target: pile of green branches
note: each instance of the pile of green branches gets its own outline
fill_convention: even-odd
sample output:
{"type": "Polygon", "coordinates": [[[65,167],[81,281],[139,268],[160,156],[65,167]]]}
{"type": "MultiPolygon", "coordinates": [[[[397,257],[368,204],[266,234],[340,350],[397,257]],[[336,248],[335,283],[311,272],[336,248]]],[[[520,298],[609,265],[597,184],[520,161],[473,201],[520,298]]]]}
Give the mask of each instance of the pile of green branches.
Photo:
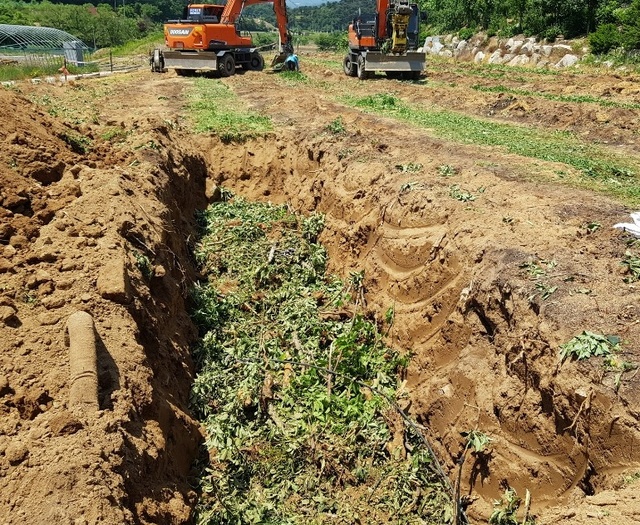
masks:
{"type": "MultiPolygon", "coordinates": [[[[197,523],[202,524],[446,523],[452,519],[453,509],[445,480],[417,426],[400,411],[396,400],[401,374],[408,359],[385,345],[378,327],[361,315],[363,273],[353,273],[347,283],[325,274],[327,254],[317,240],[325,220],[316,214],[304,218],[290,213],[285,206],[247,202],[223,190],[221,202],[211,205],[202,216],[204,232],[195,256],[209,281],[194,288],[194,318],[202,332],[202,341],[194,353],[199,371],[192,390],[193,407],[206,428],[209,463],[201,474],[197,523]]],[[[394,319],[390,310],[382,328],[388,328],[394,319]]]]}

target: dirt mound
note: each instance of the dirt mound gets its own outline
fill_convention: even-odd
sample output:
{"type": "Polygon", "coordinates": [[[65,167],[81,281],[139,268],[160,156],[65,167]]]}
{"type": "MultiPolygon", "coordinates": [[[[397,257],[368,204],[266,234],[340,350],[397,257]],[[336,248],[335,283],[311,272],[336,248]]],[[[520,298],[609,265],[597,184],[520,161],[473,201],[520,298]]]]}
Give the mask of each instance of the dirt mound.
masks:
{"type": "MultiPolygon", "coordinates": [[[[135,147],[131,156],[117,155],[90,130],[62,125],[23,97],[7,91],[0,91],[3,107],[12,109],[4,117],[0,137],[5,153],[0,169],[0,214],[0,308],[2,325],[0,395],[0,509],[6,523],[49,523],[53,520],[76,523],[183,522],[189,518],[193,495],[186,480],[200,435],[186,411],[191,371],[187,345],[194,335],[183,304],[190,272],[181,261],[188,259],[185,244],[179,241],[192,230],[193,210],[205,191],[191,192],[204,184],[205,168],[172,144],[169,153],[135,147]],[[81,309],[92,314],[96,327],[101,411],[89,415],[73,408],[68,401],[70,380],[65,323],[70,314],[81,309]],[[91,154],[83,154],[82,145],[94,140],[91,154]]],[[[160,121],[142,120],[129,123],[143,142],[147,133],[160,143],[170,141],[168,128],[160,121]]]]}
{"type": "Polygon", "coordinates": [[[0,139],[3,145],[3,162],[0,167],[3,184],[1,196],[2,225],[0,231],[0,242],[7,245],[10,239],[15,236],[12,245],[24,244],[37,237],[39,227],[50,222],[56,211],[77,196],[78,188],[57,187],[61,192],[47,195],[50,185],[61,180],[65,169],[73,167],[78,159],[64,139],[69,140],[68,130],[23,98],[6,91],[0,91],[0,101],[9,113],[3,119],[4,124],[0,132],[0,139]]]}

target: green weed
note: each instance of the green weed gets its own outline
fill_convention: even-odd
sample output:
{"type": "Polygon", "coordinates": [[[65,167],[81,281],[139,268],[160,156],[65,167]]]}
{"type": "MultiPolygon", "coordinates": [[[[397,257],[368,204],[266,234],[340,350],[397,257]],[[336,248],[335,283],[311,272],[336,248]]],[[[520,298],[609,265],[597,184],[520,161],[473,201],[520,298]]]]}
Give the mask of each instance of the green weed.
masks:
{"type": "Polygon", "coordinates": [[[526,272],[531,279],[538,279],[543,276],[547,275],[548,270],[555,268],[557,266],[557,262],[554,260],[550,260],[540,259],[538,260],[530,260],[524,263],[520,264],[520,268],[526,271],[526,272]]]}
{"type": "Polygon", "coordinates": [[[624,280],[629,283],[640,280],[640,258],[636,256],[629,251],[625,251],[625,256],[621,263],[625,267],[627,275],[624,280]]]}
{"type": "Polygon", "coordinates": [[[615,373],[613,381],[615,391],[617,392],[621,385],[623,377],[625,373],[633,370],[637,370],[638,366],[637,364],[626,360],[615,354],[610,354],[604,358],[604,366],[606,371],[615,373]]]}
{"type": "Polygon", "coordinates": [[[569,359],[583,360],[592,357],[606,357],[619,350],[619,345],[620,341],[619,337],[610,335],[607,336],[593,333],[588,331],[584,331],[579,335],[574,337],[568,342],[560,346],[560,356],[562,360],[569,359]]]}
{"type": "Polygon", "coordinates": [[[217,135],[225,142],[241,142],[250,138],[264,135],[273,130],[272,121],[267,117],[250,113],[242,107],[235,96],[225,84],[218,80],[207,78],[196,78],[189,96],[190,100],[188,109],[194,122],[195,132],[204,133],[212,133],[217,135]]]}
{"type": "Polygon", "coordinates": [[[21,300],[26,304],[32,307],[34,307],[38,305],[40,301],[37,295],[33,290],[29,290],[28,288],[24,288],[21,295],[21,300]]]}
{"type": "Polygon", "coordinates": [[[453,198],[462,202],[470,202],[475,200],[477,198],[473,194],[457,185],[452,185],[449,189],[449,195],[453,198]]]}
{"type": "Polygon", "coordinates": [[[154,48],[162,46],[164,42],[164,36],[163,31],[152,31],[144,37],[138,39],[130,40],[119,46],[115,46],[110,48],[105,47],[98,50],[92,56],[97,59],[103,59],[108,58],[111,53],[111,57],[129,57],[133,55],[147,54],[154,48]]]}
{"type": "Polygon", "coordinates": [[[403,173],[410,173],[417,172],[421,171],[423,166],[419,163],[408,163],[406,164],[400,164],[395,166],[395,168],[399,171],[403,173]]]}
{"type": "Polygon", "coordinates": [[[61,139],[70,146],[73,151],[80,154],[85,154],[91,149],[92,145],[92,141],[87,137],[78,133],[68,131],[60,136],[61,139]]]}
{"type": "Polygon", "coordinates": [[[471,89],[482,92],[503,93],[514,94],[522,96],[527,96],[562,102],[579,103],[591,103],[606,107],[611,107],[627,109],[640,109],[640,103],[632,103],[618,102],[599,97],[587,95],[560,95],[556,94],[525,90],[516,88],[511,88],[500,85],[496,86],[488,86],[474,85],[471,89]]]}
{"type": "Polygon", "coordinates": [[[454,167],[450,165],[441,165],[439,166],[438,167],[438,173],[440,176],[447,177],[456,175],[459,171],[454,167]]]}
{"type": "Polygon", "coordinates": [[[350,156],[353,152],[354,151],[350,148],[346,148],[339,150],[337,155],[339,160],[342,160],[350,156]]]}
{"type": "Polygon", "coordinates": [[[279,76],[278,80],[286,84],[293,85],[302,83],[303,84],[311,83],[309,77],[302,72],[298,71],[293,71],[283,70],[279,72],[279,76]]]}
{"type": "Polygon", "coordinates": [[[486,448],[492,441],[490,437],[484,433],[477,430],[473,430],[468,432],[462,432],[461,434],[466,440],[465,448],[467,449],[472,448],[476,452],[484,452],[486,448]]]}
{"type": "MultiPolygon", "coordinates": [[[[18,80],[41,78],[52,76],[57,78],[61,74],[59,70],[63,62],[61,58],[60,61],[55,63],[36,65],[28,64],[6,64],[0,67],[0,82],[18,80]]],[[[70,64],[67,67],[69,73],[73,75],[98,71],[98,66],[93,64],[89,64],[83,67],[74,66],[70,64]]]]}
{"type": "MultiPolygon", "coordinates": [[[[489,519],[489,523],[493,525],[520,525],[521,522],[517,520],[517,512],[522,502],[521,498],[517,496],[515,489],[507,488],[500,500],[494,501],[494,509],[489,519]]],[[[531,517],[527,516],[522,523],[524,525],[533,525],[536,521],[531,517]]]]}
{"type": "Polygon", "coordinates": [[[120,127],[111,127],[101,134],[101,138],[106,141],[122,141],[126,139],[128,132],[120,127]]]}
{"type": "Polygon", "coordinates": [[[640,471],[638,471],[623,477],[623,481],[625,485],[633,484],[634,483],[640,479],[640,471]]]}
{"type": "MultiPolygon", "coordinates": [[[[533,69],[528,67],[514,66],[509,66],[498,64],[485,64],[479,65],[471,63],[458,62],[454,68],[451,64],[446,64],[446,68],[460,73],[483,77],[502,77],[513,78],[515,74],[520,77],[541,76],[551,76],[558,77],[562,76],[562,72],[558,70],[542,68],[533,69]]],[[[572,76],[580,73],[578,72],[571,72],[572,76]]]]}
{"type": "Polygon", "coordinates": [[[332,134],[337,135],[341,135],[346,133],[346,129],[343,117],[339,116],[326,126],[326,130],[332,134]]]}
{"type": "Polygon", "coordinates": [[[535,285],[536,289],[540,295],[543,300],[547,300],[551,295],[557,291],[558,286],[553,286],[543,282],[537,282],[535,285]]]}
{"type": "Polygon", "coordinates": [[[147,256],[137,251],[134,251],[133,254],[136,261],[136,265],[141,272],[144,278],[148,280],[152,278],[154,274],[154,270],[150,260],[147,256]]]}
{"type": "Polygon", "coordinates": [[[391,519],[395,523],[446,523],[452,513],[449,496],[434,473],[434,462],[419,432],[407,424],[402,437],[409,447],[390,448],[389,418],[401,417],[394,407],[399,373],[407,364],[407,358],[385,345],[377,326],[357,311],[365,287],[364,272],[353,272],[345,283],[325,273],[327,254],[316,241],[325,222],[322,216],[299,217],[290,213],[285,206],[253,203],[228,195],[228,199],[212,204],[199,219],[204,234],[196,249],[196,259],[208,279],[193,290],[194,308],[193,317],[204,338],[193,351],[198,370],[192,391],[192,406],[207,431],[206,445],[213,462],[204,469],[200,484],[202,495],[195,518],[197,524],[250,523],[278,523],[283,524],[380,522],[391,519]]]}
{"type": "Polygon", "coordinates": [[[601,223],[594,221],[588,223],[584,226],[586,231],[588,234],[592,234],[599,230],[601,227],[601,223]]]}

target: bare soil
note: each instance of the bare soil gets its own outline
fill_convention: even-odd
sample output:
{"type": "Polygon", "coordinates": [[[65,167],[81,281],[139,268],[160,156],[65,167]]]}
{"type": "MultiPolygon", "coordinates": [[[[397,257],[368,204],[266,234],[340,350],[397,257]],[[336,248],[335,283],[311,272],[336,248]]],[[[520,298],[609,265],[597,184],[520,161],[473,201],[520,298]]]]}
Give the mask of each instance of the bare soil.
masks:
{"type": "MultiPolygon", "coordinates": [[[[485,522],[506,485],[532,494],[532,511],[541,523],[640,523],[640,503],[632,474],[640,471],[639,382],[633,370],[618,376],[597,360],[559,362],[558,347],[583,330],[621,336],[624,361],[640,363],[640,284],[625,282],[621,262],[629,245],[612,224],[627,221],[630,208],[609,198],[547,180],[559,166],[506,153],[502,149],[456,144],[425,130],[345,106],[337,95],[391,92],[401,98],[477,116],[540,128],[573,131],[591,142],[637,157],[638,110],[482,92],[471,87],[488,80],[468,74],[455,63],[434,65],[426,82],[407,83],[378,78],[366,83],[344,76],[339,68],[302,55],[302,67],[310,82],[288,82],[268,72],[240,74],[223,81],[253,110],[271,116],[275,132],[240,144],[224,144],[215,136],[193,135],[184,110],[191,79],[142,71],[107,78],[52,85],[21,84],[0,91],[2,106],[0,184],[0,523],[187,523],[196,499],[190,476],[203,433],[187,408],[193,368],[188,351],[197,334],[188,317],[188,288],[197,276],[189,254],[196,235],[194,211],[203,208],[219,183],[248,198],[286,203],[299,212],[321,211],[328,219],[322,240],[329,250],[331,270],[343,276],[364,269],[368,312],[379,319],[391,305],[396,313],[391,342],[413,354],[407,384],[409,411],[424,427],[453,482],[464,441],[459,432],[478,429],[493,438],[488,457],[467,459],[462,470],[462,490],[474,500],[468,511],[474,522],[485,522]],[[71,406],[66,320],[78,309],[90,313],[96,326],[100,410],[92,414],[71,406]],[[478,198],[465,204],[449,196],[453,183],[470,190],[478,198]],[[337,135],[326,128],[340,116],[347,132],[337,135]],[[545,272],[534,280],[525,265],[534,262],[545,272]],[[444,177],[440,166],[450,166],[456,174],[444,177]],[[423,166],[416,173],[401,168],[410,164],[423,166]],[[597,221],[602,227],[593,232],[586,226],[597,221]],[[542,292],[557,287],[546,299],[542,292]]],[[[532,92],[602,96],[614,101],[640,103],[637,78],[609,72],[507,75],[500,84],[532,92]]]]}

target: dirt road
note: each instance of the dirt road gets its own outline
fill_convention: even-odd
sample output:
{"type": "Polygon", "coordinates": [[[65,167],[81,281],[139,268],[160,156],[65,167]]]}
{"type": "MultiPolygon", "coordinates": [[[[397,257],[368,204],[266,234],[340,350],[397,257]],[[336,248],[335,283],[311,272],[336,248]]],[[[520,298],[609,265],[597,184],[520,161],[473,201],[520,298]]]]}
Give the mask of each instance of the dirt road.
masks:
{"type": "MultiPolygon", "coordinates": [[[[639,285],[627,271],[639,247],[611,225],[628,220],[632,205],[584,189],[585,183],[576,165],[519,154],[505,147],[452,139],[442,128],[415,125],[388,113],[370,112],[352,102],[371,95],[386,96],[424,112],[444,110],[489,123],[514,125],[514,137],[552,132],[567,135],[630,165],[640,163],[637,140],[640,91],[636,77],[612,72],[552,72],[482,68],[456,62],[432,64],[427,79],[414,83],[377,78],[364,83],[344,76],[336,55],[301,56],[304,76],[291,78],[265,72],[240,74],[223,81],[252,111],[272,117],[274,132],[239,144],[224,144],[218,137],[193,134],[185,109],[193,79],[139,72],[54,86],[23,84],[0,91],[3,108],[0,203],[0,513],[4,523],[185,523],[196,497],[189,478],[202,433],[187,411],[192,369],[188,349],[196,334],[187,314],[188,288],[197,276],[189,254],[195,238],[195,211],[205,206],[217,183],[248,197],[288,203],[297,211],[326,213],[327,227],[321,238],[329,250],[331,270],[341,275],[364,269],[368,310],[379,319],[391,305],[396,313],[391,343],[413,354],[407,384],[409,412],[427,429],[437,453],[454,481],[464,441],[460,433],[476,429],[492,437],[490,454],[467,459],[462,469],[462,490],[475,500],[468,510],[475,522],[485,521],[507,485],[523,496],[529,489],[538,523],[640,523],[635,475],[640,469],[636,364],[640,360],[639,285]],[[100,411],[92,414],[71,406],[66,320],[77,309],[90,313],[96,325],[100,411]],[[612,359],[559,360],[560,346],[584,331],[619,337],[621,350],[612,359]]],[[[638,176],[625,171],[622,185],[638,176]]]]}

